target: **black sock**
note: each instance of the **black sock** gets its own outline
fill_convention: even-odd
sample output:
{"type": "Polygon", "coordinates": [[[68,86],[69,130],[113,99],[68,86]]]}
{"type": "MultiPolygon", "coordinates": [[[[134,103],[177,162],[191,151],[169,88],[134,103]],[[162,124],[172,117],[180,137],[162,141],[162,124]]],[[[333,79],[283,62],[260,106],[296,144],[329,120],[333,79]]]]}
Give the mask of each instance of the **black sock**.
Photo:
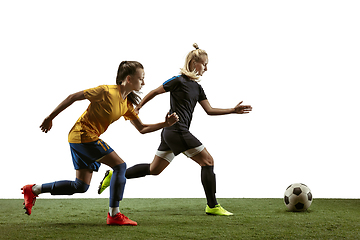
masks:
{"type": "Polygon", "coordinates": [[[207,199],[207,203],[210,208],[213,208],[218,204],[215,196],[216,190],[216,180],[215,175],[213,171],[214,166],[202,166],[201,169],[201,180],[205,193],[207,199]]]}
{"type": "Polygon", "coordinates": [[[150,164],[138,164],[131,167],[126,170],[125,176],[127,179],[143,177],[150,174],[150,164]]]}

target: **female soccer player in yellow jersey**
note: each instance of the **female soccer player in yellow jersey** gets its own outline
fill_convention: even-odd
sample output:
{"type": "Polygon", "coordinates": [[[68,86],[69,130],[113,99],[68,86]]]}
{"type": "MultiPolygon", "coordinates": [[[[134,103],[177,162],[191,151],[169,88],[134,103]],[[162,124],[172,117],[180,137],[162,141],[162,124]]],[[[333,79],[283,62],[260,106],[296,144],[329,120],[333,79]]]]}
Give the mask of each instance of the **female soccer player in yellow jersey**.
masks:
{"type": "Polygon", "coordinates": [[[74,167],[76,171],[76,177],[75,181],[59,181],[37,185],[36,184],[26,185],[22,188],[24,196],[25,213],[30,215],[37,196],[42,193],[50,193],[53,195],[71,195],[75,193],[83,193],[88,190],[93,172],[98,170],[102,162],[113,169],[113,176],[110,183],[110,188],[109,211],[107,218],[107,224],[112,225],[138,225],[135,221],[131,220],[119,212],[119,201],[122,200],[126,180],[125,176],[126,164],[116,153],[110,146],[98,137],[105,132],[109,125],[123,116],[126,120],[130,120],[137,130],[142,133],[152,132],[172,125],[179,120],[175,112],[166,116],[165,122],[154,124],[143,124],[134,110],[133,105],[137,106],[140,98],[134,91],[139,91],[144,84],[144,71],[143,67],[139,62],[133,61],[123,61],[119,66],[116,81],[116,85],[104,85],[78,92],[70,95],[62,102],[54,110],[43,122],[40,127],[43,132],[47,133],[52,127],[52,120],[60,113],[76,101],[87,99],[91,102],[86,110],[75,123],[68,136],[74,167]]]}
{"type": "MultiPolygon", "coordinates": [[[[179,121],[172,126],[164,128],[161,134],[161,142],[154,158],[151,164],[139,164],[127,169],[125,177],[129,179],[141,177],[148,175],[158,175],[169,165],[176,155],[183,153],[201,166],[201,180],[207,200],[207,204],[205,212],[212,215],[234,215],[220,206],[215,198],[216,186],[215,175],[213,170],[214,166],[214,160],[202,143],[194,136],[190,133],[189,129],[191,122],[194,109],[198,101],[208,115],[221,115],[233,113],[240,114],[244,114],[249,113],[253,108],[249,105],[241,105],[241,102],[233,108],[223,109],[213,108],[210,104],[201,85],[197,81],[207,69],[208,57],[206,51],[198,48],[197,44],[194,44],[195,49],[187,55],[184,67],[181,70],[181,75],[172,78],[166,81],[159,87],[148,93],[135,109],[136,112],[143,107],[146,103],[156,96],[170,91],[170,113],[176,112],[179,117],[179,121]]],[[[112,179],[110,170],[105,176],[99,187],[99,194],[108,186],[109,178],[112,179]]]]}

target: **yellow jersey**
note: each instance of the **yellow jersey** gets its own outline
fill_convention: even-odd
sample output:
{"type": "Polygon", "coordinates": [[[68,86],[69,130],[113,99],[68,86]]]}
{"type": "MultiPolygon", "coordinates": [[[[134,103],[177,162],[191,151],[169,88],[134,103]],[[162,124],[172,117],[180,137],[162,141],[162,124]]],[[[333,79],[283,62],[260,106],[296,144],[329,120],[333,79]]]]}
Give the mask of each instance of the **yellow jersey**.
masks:
{"type": "Polygon", "coordinates": [[[138,116],[134,111],[132,104],[125,99],[122,98],[119,85],[102,85],[97,87],[85,90],[84,91],[84,97],[90,101],[89,106],[76,122],[70,131],[68,138],[69,143],[83,143],[97,141],[100,135],[105,132],[110,124],[117,120],[122,116],[124,116],[125,120],[133,120],[138,118],[138,116]]]}

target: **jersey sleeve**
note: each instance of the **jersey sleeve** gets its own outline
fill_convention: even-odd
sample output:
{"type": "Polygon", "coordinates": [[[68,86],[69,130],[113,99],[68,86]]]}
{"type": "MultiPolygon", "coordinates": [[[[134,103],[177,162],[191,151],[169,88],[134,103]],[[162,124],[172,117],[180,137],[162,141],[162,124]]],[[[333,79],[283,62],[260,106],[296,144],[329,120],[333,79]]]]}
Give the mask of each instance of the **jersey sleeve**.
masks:
{"type": "Polygon", "coordinates": [[[201,85],[199,85],[199,97],[198,102],[200,102],[207,99],[206,95],[201,85]]]}
{"type": "Polygon", "coordinates": [[[167,92],[169,91],[173,91],[176,88],[180,81],[179,78],[179,76],[174,76],[176,77],[173,77],[163,83],[164,90],[167,92]]]}
{"type": "Polygon", "coordinates": [[[136,114],[132,104],[130,103],[126,106],[128,106],[128,111],[122,116],[126,119],[124,120],[134,120],[139,118],[138,114],[136,114]]]}
{"type": "Polygon", "coordinates": [[[85,98],[89,100],[91,102],[99,102],[103,100],[105,92],[108,91],[107,87],[104,85],[102,85],[97,87],[84,90],[84,94],[85,98]]]}

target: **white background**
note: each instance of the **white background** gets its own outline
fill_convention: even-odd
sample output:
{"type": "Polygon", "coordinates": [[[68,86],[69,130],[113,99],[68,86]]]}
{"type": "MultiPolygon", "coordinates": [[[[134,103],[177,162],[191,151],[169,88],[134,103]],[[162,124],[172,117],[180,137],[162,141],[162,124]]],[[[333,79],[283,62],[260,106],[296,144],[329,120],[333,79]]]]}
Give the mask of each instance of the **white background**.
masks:
{"type": "MultiPolygon", "coordinates": [[[[199,104],[195,110],[191,130],[205,145],[214,158],[218,198],[281,198],[287,186],[295,182],[303,182],[310,187],[315,198],[359,198],[359,151],[360,119],[359,115],[360,5],[358,1],[208,1],[38,1],[1,1],[0,7],[1,41],[0,49],[1,109],[1,151],[0,198],[22,198],[20,187],[26,184],[51,182],[57,180],[75,180],[75,174],[66,135],[88,104],[87,100],[75,103],[59,115],[53,122],[53,129],[47,134],[41,132],[39,126],[44,118],[69,94],[103,84],[114,84],[118,65],[122,60],[138,60],[144,65],[146,74],[143,96],[166,80],[178,74],[187,53],[193,49],[192,44],[196,43],[209,54],[208,72],[203,75],[201,83],[212,106],[222,108],[234,107],[240,101],[253,106],[253,112],[247,115],[207,116],[199,104]]],[[[204,198],[200,177],[200,166],[180,154],[161,175],[127,181],[124,198],[190,197],[204,198]]],[[[160,131],[142,136],[129,122],[122,119],[110,126],[102,137],[127,163],[128,167],[140,163],[150,163],[160,142],[160,131]]],[[[142,109],[140,117],[144,123],[162,122],[169,107],[169,93],[157,97],[142,109]]],[[[84,198],[109,197],[108,189],[100,197],[97,193],[98,185],[108,167],[103,164],[99,172],[94,174],[92,184],[87,193],[72,196],[84,198]]],[[[52,197],[49,193],[40,197],[52,197]]]]}

